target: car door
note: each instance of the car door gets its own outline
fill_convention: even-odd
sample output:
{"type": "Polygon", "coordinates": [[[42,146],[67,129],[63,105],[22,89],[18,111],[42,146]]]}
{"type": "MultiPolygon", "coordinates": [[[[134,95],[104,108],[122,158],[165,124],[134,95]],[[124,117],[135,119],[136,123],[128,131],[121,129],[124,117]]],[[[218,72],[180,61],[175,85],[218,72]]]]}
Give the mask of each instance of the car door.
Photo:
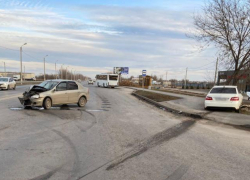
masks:
{"type": "Polygon", "coordinates": [[[68,97],[67,86],[67,82],[63,82],[59,83],[56,87],[54,92],[53,90],[53,94],[51,95],[53,104],[68,104],[68,97]]]}
{"type": "Polygon", "coordinates": [[[11,90],[13,87],[12,82],[10,77],[8,80],[8,85],[11,90]]]}
{"type": "Polygon", "coordinates": [[[69,81],[68,84],[68,91],[69,103],[77,103],[78,101],[78,100],[80,93],[78,89],[78,85],[73,81],[69,81]]]}
{"type": "Polygon", "coordinates": [[[10,82],[11,88],[14,88],[15,84],[14,80],[12,79],[14,78],[10,78],[10,82]]]}

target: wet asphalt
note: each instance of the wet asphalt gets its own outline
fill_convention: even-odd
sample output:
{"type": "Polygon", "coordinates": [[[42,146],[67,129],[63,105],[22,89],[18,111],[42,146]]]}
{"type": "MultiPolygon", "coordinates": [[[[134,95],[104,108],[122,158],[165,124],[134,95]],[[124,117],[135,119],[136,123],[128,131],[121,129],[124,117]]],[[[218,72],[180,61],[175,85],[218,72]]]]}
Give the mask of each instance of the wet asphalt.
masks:
{"type": "Polygon", "coordinates": [[[84,108],[73,105],[53,107],[50,111],[42,108],[23,109],[17,98],[28,86],[19,86],[16,90],[0,91],[0,179],[7,180],[25,180],[29,179],[38,180],[50,179],[71,180],[77,179],[96,180],[142,180],[217,179],[248,179],[250,170],[250,135],[249,131],[240,130],[203,120],[197,121],[192,119],[174,115],[160,110],[137,99],[131,95],[132,90],[123,88],[110,89],[104,88],[99,88],[94,85],[84,85],[90,88],[90,100],[84,108]]]}

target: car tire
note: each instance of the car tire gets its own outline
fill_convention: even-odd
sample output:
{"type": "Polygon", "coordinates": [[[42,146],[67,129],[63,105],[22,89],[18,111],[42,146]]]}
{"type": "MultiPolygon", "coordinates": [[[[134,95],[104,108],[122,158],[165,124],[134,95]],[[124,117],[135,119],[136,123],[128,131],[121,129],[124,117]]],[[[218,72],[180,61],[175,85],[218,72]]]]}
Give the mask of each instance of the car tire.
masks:
{"type": "Polygon", "coordinates": [[[13,90],[16,90],[16,84],[13,88],[13,90]]]}
{"type": "Polygon", "coordinates": [[[83,95],[81,98],[80,96],[78,103],[76,104],[80,107],[84,107],[86,105],[87,101],[85,97],[83,95]]]}
{"type": "Polygon", "coordinates": [[[44,102],[43,103],[43,108],[47,110],[51,108],[52,106],[52,100],[49,98],[45,98],[44,102]]]}
{"type": "Polygon", "coordinates": [[[8,84],[7,90],[11,89],[10,88],[10,86],[8,84]]]}

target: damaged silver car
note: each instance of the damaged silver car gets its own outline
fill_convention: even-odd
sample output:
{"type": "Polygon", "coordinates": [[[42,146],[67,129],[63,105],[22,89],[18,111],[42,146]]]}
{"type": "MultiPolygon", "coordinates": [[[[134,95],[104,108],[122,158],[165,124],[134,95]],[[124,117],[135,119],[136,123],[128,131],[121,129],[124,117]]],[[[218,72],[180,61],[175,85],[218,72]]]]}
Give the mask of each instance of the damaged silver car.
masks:
{"type": "Polygon", "coordinates": [[[67,80],[47,80],[38,85],[35,85],[30,88],[30,90],[26,91],[23,93],[23,97],[19,97],[19,100],[21,104],[25,107],[29,106],[32,107],[44,107],[44,109],[49,109],[54,105],[75,104],[76,104],[80,107],[84,107],[87,102],[89,98],[89,89],[85,87],[82,86],[79,82],[67,80]]]}

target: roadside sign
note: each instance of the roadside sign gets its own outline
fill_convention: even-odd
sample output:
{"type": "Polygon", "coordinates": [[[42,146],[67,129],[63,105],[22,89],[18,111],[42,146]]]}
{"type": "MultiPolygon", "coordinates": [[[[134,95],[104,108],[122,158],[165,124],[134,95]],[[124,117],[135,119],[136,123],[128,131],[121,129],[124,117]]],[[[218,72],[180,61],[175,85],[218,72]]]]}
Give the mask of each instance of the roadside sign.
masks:
{"type": "Polygon", "coordinates": [[[114,67],[114,73],[117,74],[123,74],[128,75],[129,73],[129,67],[114,67]]]}
{"type": "Polygon", "coordinates": [[[142,70],[142,76],[145,77],[146,75],[147,70],[146,72],[146,70],[142,70]]]}

